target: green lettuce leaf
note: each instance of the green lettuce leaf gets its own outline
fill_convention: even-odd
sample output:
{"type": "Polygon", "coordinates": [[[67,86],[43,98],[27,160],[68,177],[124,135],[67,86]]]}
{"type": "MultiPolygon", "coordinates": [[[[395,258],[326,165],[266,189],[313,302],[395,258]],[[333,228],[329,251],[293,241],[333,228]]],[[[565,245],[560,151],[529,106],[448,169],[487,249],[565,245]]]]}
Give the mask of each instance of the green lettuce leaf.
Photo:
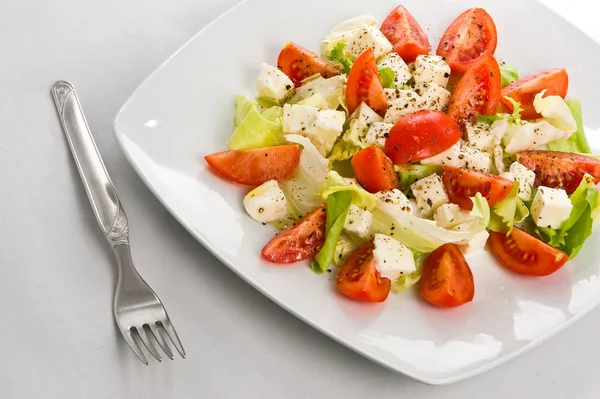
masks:
{"type": "Polygon", "coordinates": [[[548,148],[551,150],[556,151],[570,152],[586,154],[591,154],[591,150],[584,130],[581,106],[579,100],[569,100],[567,104],[576,122],[577,130],[567,139],[558,140],[548,144],[548,148]]]}
{"type": "Polygon", "coordinates": [[[502,86],[503,88],[513,82],[518,80],[519,79],[519,75],[517,69],[512,65],[508,63],[505,62],[500,65],[500,69],[502,81],[502,86]]]}
{"type": "Polygon", "coordinates": [[[345,261],[350,254],[364,242],[364,240],[357,241],[356,238],[342,232],[340,236],[336,245],[332,262],[335,266],[340,267],[345,261]]]}
{"type": "Polygon", "coordinates": [[[239,150],[266,147],[278,145],[285,142],[281,120],[283,112],[282,107],[272,107],[266,110],[261,114],[258,109],[257,103],[243,96],[236,96],[236,112],[235,119],[236,127],[234,132],[227,143],[229,150],[239,150]]]}
{"type": "Polygon", "coordinates": [[[376,206],[377,199],[375,195],[358,186],[354,181],[348,183],[337,171],[330,171],[325,180],[322,186],[321,196],[326,199],[332,194],[343,191],[350,192],[352,196],[352,203],[360,208],[365,208],[370,211],[376,206]]]}
{"type": "Polygon", "coordinates": [[[341,72],[347,75],[352,67],[353,60],[345,54],[346,43],[341,42],[336,44],[330,52],[326,55],[326,59],[335,63],[341,66],[341,72]]]}
{"type": "Polygon", "coordinates": [[[396,88],[395,80],[396,74],[391,68],[382,68],[378,70],[383,88],[394,89],[396,88]]]}
{"type": "Polygon", "coordinates": [[[340,75],[325,79],[320,76],[305,83],[296,89],[293,96],[286,102],[290,104],[302,104],[307,105],[318,104],[323,104],[323,97],[328,107],[320,109],[337,109],[340,105],[340,99],[345,96],[345,77],[340,75]],[[314,96],[318,96],[317,99],[309,99],[314,96]]]}
{"type": "Polygon", "coordinates": [[[500,202],[492,207],[488,229],[496,232],[500,232],[508,234],[512,231],[514,224],[523,222],[528,215],[529,217],[529,210],[522,200],[518,198],[519,186],[519,182],[515,182],[514,186],[508,196],[500,202]]]}
{"type": "Polygon", "coordinates": [[[521,116],[520,116],[523,111],[521,104],[512,98],[508,96],[504,96],[505,99],[510,102],[513,106],[513,110],[512,114],[508,117],[508,120],[509,124],[513,125],[517,124],[521,122],[521,116]]]}
{"type": "Polygon", "coordinates": [[[585,240],[592,234],[593,216],[598,206],[598,201],[599,193],[595,187],[594,180],[592,176],[586,174],[584,178],[577,189],[570,197],[573,208],[569,217],[558,229],[553,229],[545,227],[537,227],[535,231],[540,237],[550,245],[566,253],[571,259],[575,257],[583,245],[585,240]]]}
{"type": "Polygon", "coordinates": [[[407,165],[395,165],[394,167],[399,177],[400,187],[404,194],[408,195],[411,190],[410,187],[416,181],[436,173],[441,175],[442,165],[432,165],[409,164],[407,165]]]}
{"type": "Polygon", "coordinates": [[[391,289],[394,293],[400,293],[404,291],[415,284],[420,280],[422,274],[424,262],[428,256],[414,252],[416,270],[411,273],[403,275],[397,279],[392,282],[391,289]]]}
{"type": "Polygon", "coordinates": [[[468,229],[459,231],[450,230],[439,227],[435,222],[421,218],[398,209],[389,208],[381,209],[377,206],[373,212],[373,222],[371,228],[371,234],[379,233],[385,234],[398,240],[414,252],[429,253],[447,243],[465,243],[478,233],[485,229],[489,223],[490,217],[490,210],[486,199],[479,193],[471,199],[474,205],[471,214],[475,219],[473,223],[468,229]]]}
{"type": "Polygon", "coordinates": [[[368,146],[368,143],[364,142],[364,136],[368,128],[367,127],[362,120],[356,119],[350,122],[350,127],[337,141],[330,152],[328,158],[331,162],[349,160],[360,150],[368,146]]]}
{"type": "Polygon", "coordinates": [[[336,250],[337,243],[344,226],[345,222],[352,200],[352,194],[347,191],[342,191],[328,195],[327,202],[326,237],[325,242],[322,248],[317,254],[311,266],[313,271],[319,274],[324,273],[330,266],[333,260],[336,250]]]}

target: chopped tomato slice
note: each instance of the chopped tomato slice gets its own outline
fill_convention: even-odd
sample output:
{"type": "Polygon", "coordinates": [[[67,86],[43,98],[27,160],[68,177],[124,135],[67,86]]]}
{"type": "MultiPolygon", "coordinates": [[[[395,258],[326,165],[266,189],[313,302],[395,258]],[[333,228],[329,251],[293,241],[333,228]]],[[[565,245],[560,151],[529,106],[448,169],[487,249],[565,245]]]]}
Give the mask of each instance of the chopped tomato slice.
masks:
{"type": "Polygon", "coordinates": [[[418,55],[427,54],[431,51],[431,46],[426,34],[413,16],[400,4],[390,13],[381,26],[381,31],[393,46],[395,51],[404,61],[409,62],[414,61],[418,55]]]}
{"type": "Polygon", "coordinates": [[[470,198],[475,196],[476,193],[480,193],[483,197],[487,199],[489,206],[493,206],[508,196],[514,185],[514,182],[499,176],[476,171],[463,169],[447,165],[443,165],[442,180],[450,202],[457,204],[463,209],[470,210],[474,207],[470,198]]]}
{"type": "Polygon", "coordinates": [[[279,181],[288,177],[296,168],[299,162],[300,156],[300,151],[298,147],[294,145],[288,145],[284,146],[278,146],[245,150],[231,150],[211,154],[204,157],[206,161],[213,170],[222,177],[236,183],[253,186],[258,186],[269,180],[275,180],[279,181]]]}
{"type": "Polygon", "coordinates": [[[286,264],[312,258],[320,251],[324,244],[326,232],[326,207],[316,209],[275,236],[262,250],[262,255],[267,259],[273,262],[286,264]]]}
{"type": "Polygon", "coordinates": [[[433,252],[431,254],[424,263],[422,276],[420,282],[420,292],[424,299],[436,306],[448,308],[459,306],[472,301],[474,297],[474,284],[472,272],[466,260],[458,247],[454,244],[449,243],[440,247],[433,252]]]}
{"type": "Polygon", "coordinates": [[[482,54],[486,53],[493,55],[496,49],[497,43],[497,34],[496,27],[490,15],[482,8],[474,7],[464,12],[456,18],[443,34],[436,52],[439,55],[444,57],[454,73],[465,73],[471,64],[477,60],[482,54]]]}
{"type": "Polygon", "coordinates": [[[371,146],[363,149],[354,155],[351,161],[352,167],[358,181],[366,190],[372,193],[391,190],[398,187],[398,178],[393,166],[392,161],[378,147],[371,146]]]}
{"type": "Polygon", "coordinates": [[[511,233],[507,236],[507,234],[490,231],[490,236],[488,242],[491,251],[498,260],[507,268],[517,273],[532,276],[546,276],[555,272],[563,266],[568,260],[568,255],[561,251],[550,246],[522,230],[518,228],[514,227],[511,233]]]}
{"type": "Polygon", "coordinates": [[[368,47],[356,60],[349,73],[346,90],[346,101],[349,113],[353,113],[359,106],[363,102],[380,115],[383,116],[387,110],[387,101],[383,91],[383,87],[380,79],[373,50],[368,47]]]}
{"type": "Polygon", "coordinates": [[[419,161],[439,154],[458,142],[462,134],[460,127],[455,121],[443,112],[431,110],[421,110],[405,116],[398,121],[390,131],[385,143],[385,153],[395,164],[400,165],[419,161]]]}
{"type": "Polygon", "coordinates": [[[562,97],[564,99],[568,90],[568,74],[566,69],[557,68],[527,76],[506,86],[502,91],[502,103],[510,113],[514,110],[512,103],[504,98],[504,96],[511,97],[519,103],[523,109],[521,116],[522,119],[536,119],[542,116],[536,112],[533,102],[536,95],[542,91],[546,90],[544,97],[554,95],[562,97]]]}
{"type": "Polygon", "coordinates": [[[469,68],[460,80],[451,96],[448,113],[455,120],[460,123],[474,119],[477,114],[487,115],[496,113],[500,101],[501,91],[501,78],[499,65],[493,56],[489,53],[485,53],[475,62],[471,64],[469,68]]]}
{"type": "Polygon", "coordinates": [[[290,78],[294,83],[296,87],[300,86],[303,80],[318,73],[325,78],[333,77],[340,74],[340,69],[334,64],[326,60],[315,53],[292,42],[288,42],[280,52],[277,63],[278,68],[290,78]]]}
{"type": "Polygon", "coordinates": [[[535,186],[543,186],[563,189],[569,194],[573,193],[578,187],[586,173],[593,177],[596,184],[600,182],[600,160],[591,157],[573,153],[554,151],[531,150],[517,153],[518,161],[526,167],[534,171],[536,177],[535,182],[535,186]]]}
{"type": "Polygon", "coordinates": [[[391,280],[381,277],[375,266],[374,255],[373,256],[374,245],[371,240],[361,246],[351,253],[340,269],[336,279],[336,285],[339,291],[348,297],[357,301],[372,302],[382,302],[386,300],[389,294],[391,286],[391,280]]]}

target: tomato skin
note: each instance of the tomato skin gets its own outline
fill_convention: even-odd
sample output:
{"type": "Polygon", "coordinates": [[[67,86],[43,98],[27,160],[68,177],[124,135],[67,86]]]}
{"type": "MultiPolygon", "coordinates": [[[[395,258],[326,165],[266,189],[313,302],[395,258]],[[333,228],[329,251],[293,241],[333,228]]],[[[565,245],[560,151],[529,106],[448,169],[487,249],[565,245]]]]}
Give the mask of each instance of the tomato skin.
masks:
{"type": "Polygon", "coordinates": [[[518,160],[521,164],[534,171],[536,176],[534,184],[536,187],[540,186],[544,186],[552,188],[562,188],[569,194],[573,193],[578,187],[586,173],[591,175],[594,179],[595,184],[600,183],[600,160],[583,155],[556,151],[531,150],[517,153],[518,160]]]}
{"type": "Polygon", "coordinates": [[[488,53],[484,53],[477,61],[471,64],[469,68],[459,81],[451,97],[449,106],[448,113],[453,119],[460,123],[467,121],[473,120],[477,114],[487,115],[496,113],[501,97],[501,77],[499,65],[494,57],[488,53]]]}
{"type": "Polygon", "coordinates": [[[482,8],[474,7],[464,12],[457,17],[447,29],[440,40],[436,53],[438,55],[446,57],[446,61],[449,65],[453,73],[464,73],[468,70],[470,65],[479,59],[482,54],[486,53],[493,55],[496,49],[497,43],[497,34],[496,27],[493,20],[489,14],[482,8]]]}
{"type": "Polygon", "coordinates": [[[566,69],[557,68],[527,76],[506,86],[502,91],[502,104],[506,107],[509,112],[513,112],[513,106],[504,96],[510,97],[520,103],[523,110],[521,114],[521,119],[534,119],[541,118],[540,114],[536,112],[533,103],[535,96],[541,91],[546,90],[544,97],[553,95],[557,95],[565,99],[568,89],[568,74],[566,69]]]}
{"type": "Polygon", "coordinates": [[[274,263],[287,264],[307,259],[312,258],[320,251],[324,244],[326,232],[326,208],[322,207],[313,211],[295,223],[279,233],[262,248],[262,255],[267,259],[274,263]]]}
{"type": "Polygon", "coordinates": [[[506,234],[490,231],[490,236],[488,242],[491,251],[501,264],[510,270],[519,274],[531,276],[547,276],[559,270],[568,260],[568,255],[563,252],[548,245],[542,241],[532,236],[519,228],[515,227],[507,237],[506,234]]]}
{"type": "Polygon", "coordinates": [[[346,101],[349,113],[353,113],[359,106],[363,102],[380,115],[383,116],[387,110],[387,100],[384,94],[373,50],[370,47],[357,58],[348,75],[346,90],[346,101]]]}
{"type": "Polygon", "coordinates": [[[391,280],[381,277],[375,266],[374,255],[373,256],[374,245],[371,240],[362,245],[351,253],[340,269],[336,279],[336,285],[339,291],[346,296],[357,301],[370,302],[382,302],[386,300],[389,294],[391,286],[391,280]]]}
{"type": "Polygon", "coordinates": [[[483,197],[487,199],[489,206],[493,206],[508,196],[514,185],[514,182],[499,176],[476,171],[463,169],[447,165],[443,165],[442,180],[450,202],[457,204],[463,209],[468,210],[472,210],[473,204],[470,198],[479,192],[483,197]]]}
{"type": "Polygon", "coordinates": [[[420,282],[420,292],[424,299],[436,306],[447,308],[460,306],[473,300],[475,291],[473,277],[471,270],[460,249],[454,244],[449,243],[442,246],[435,250],[424,263],[422,276],[420,282]]]}
{"type": "Polygon", "coordinates": [[[381,191],[388,191],[398,187],[398,177],[394,169],[392,161],[378,148],[374,146],[370,146],[361,150],[355,154],[351,161],[352,167],[358,181],[368,192],[375,193],[381,191]]]}
{"type": "Polygon", "coordinates": [[[458,142],[462,134],[460,126],[443,112],[431,110],[421,110],[405,116],[398,121],[390,131],[384,147],[386,155],[392,160],[394,164],[401,165],[422,160],[438,154],[446,150],[458,142]]]}
{"type": "Polygon", "coordinates": [[[294,83],[296,87],[300,86],[303,80],[316,74],[321,74],[322,77],[329,78],[340,74],[339,68],[334,64],[321,57],[318,54],[289,41],[283,48],[278,56],[277,67],[289,77],[294,83]]]}
{"type": "Polygon", "coordinates": [[[300,151],[297,145],[285,145],[272,147],[243,150],[232,150],[209,154],[204,157],[209,166],[220,176],[230,181],[240,184],[252,186],[258,186],[269,180],[284,180],[295,170],[298,165],[300,157],[300,151]]]}
{"type": "Polygon", "coordinates": [[[403,6],[399,5],[390,13],[381,26],[381,31],[393,46],[396,53],[404,60],[408,63],[414,61],[418,55],[427,54],[431,51],[431,46],[426,34],[416,20],[403,6]]]}

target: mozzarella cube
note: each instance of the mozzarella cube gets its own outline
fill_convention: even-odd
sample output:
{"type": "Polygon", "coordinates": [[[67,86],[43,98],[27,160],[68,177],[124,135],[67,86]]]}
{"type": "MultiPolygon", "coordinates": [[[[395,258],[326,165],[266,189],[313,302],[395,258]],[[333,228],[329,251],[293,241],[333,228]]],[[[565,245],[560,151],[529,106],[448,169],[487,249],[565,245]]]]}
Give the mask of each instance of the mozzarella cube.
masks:
{"type": "Polygon", "coordinates": [[[326,155],[332,148],[337,138],[342,134],[345,121],[345,114],[343,111],[329,110],[322,110],[318,112],[317,117],[313,125],[308,128],[305,135],[310,138],[313,143],[321,153],[322,155],[326,155]]]}
{"type": "Polygon", "coordinates": [[[294,87],[293,82],[289,79],[290,78],[277,68],[262,62],[261,71],[256,82],[256,89],[258,97],[277,104],[281,104],[294,87]]]}
{"type": "Polygon", "coordinates": [[[372,213],[365,209],[360,208],[353,204],[351,204],[345,221],[344,228],[346,231],[354,233],[361,237],[367,237],[372,221],[372,213]]]}
{"type": "Polygon", "coordinates": [[[480,251],[483,250],[489,237],[489,232],[484,229],[478,233],[473,236],[466,244],[459,245],[459,248],[463,254],[463,255],[468,256],[475,254],[480,251]]]}
{"type": "Polygon", "coordinates": [[[388,102],[390,102],[396,100],[400,98],[406,98],[404,97],[420,99],[420,97],[416,92],[416,91],[408,89],[383,89],[385,95],[388,102]]]}
{"type": "Polygon", "coordinates": [[[388,103],[387,110],[383,121],[386,123],[390,123],[394,124],[403,117],[409,114],[417,111],[422,108],[423,102],[420,97],[402,97],[388,103]]]}
{"type": "Polygon", "coordinates": [[[428,83],[421,83],[416,86],[415,90],[421,97],[423,101],[423,108],[433,110],[443,111],[447,110],[449,103],[450,103],[451,93],[443,87],[434,82],[430,82],[428,83]]]}
{"type": "Polygon", "coordinates": [[[251,191],[244,197],[243,202],[245,208],[249,215],[255,220],[262,223],[266,223],[278,220],[287,216],[287,203],[284,193],[279,187],[277,181],[273,180],[269,180],[251,191]]]}
{"type": "Polygon", "coordinates": [[[459,167],[472,170],[481,171],[488,173],[490,170],[492,163],[492,159],[490,154],[471,148],[467,146],[463,146],[460,151],[458,158],[459,167]]]}
{"type": "Polygon", "coordinates": [[[318,117],[319,109],[315,107],[304,105],[296,105],[284,104],[283,121],[282,120],[283,127],[283,132],[286,134],[299,134],[303,135],[307,133],[310,128],[314,125],[318,117]]]}
{"type": "Polygon", "coordinates": [[[505,133],[508,126],[508,121],[504,118],[503,119],[496,121],[491,125],[484,122],[479,122],[474,124],[468,123],[466,125],[468,146],[483,151],[489,152],[493,147],[499,145],[505,133]]]}
{"type": "Polygon", "coordinates": [[[390,131],[394,125],[381,122],[374,122],[369,128],[365,137],[365,140],[367,143],[371,143],[378,146],[382,148],[385,146],[385,141],[388,136],[390,131]]]}
{"type": "Polygon", "coordinates": [[[534,223],[538,226],[543,227],[547,227],[555,229],[560,228],[563,222],[569,218],[573,206],[565,190],[561,189],[556,189],[540,186],[534,198],[531,208],[531,213],[534,223]]]}
{"type": "Polygon", "coordinates": [[[446,87],[451,71],[450,67],[441,56],[433,55],[418,55],[415,61],[413,78],[416,84],[421,83],[429,83],[433,82],[444,88],[446,87]]]}
{"type": "Polygon", "coordinates": [[[412,205],[408,198],[398,189],[394,189],[389,191],[381,191],[376,193],[375,195],[377,199],[376,207],[387,213],[393,213],[399,211],[401,211],[409,213],[413,213],[412,205]]]}
{"type": "Polygon", "coordinates": [[[368,106],[366,103],[362,102],[359,106],[350,117],[350,119],[356,119],[360,121],[365,126],[369,126],[376,122],[383,122],[383,118],[368,106]]]}
{"type": "Polygon", "coordinates": [[[378,28],[370,25],[364,25],[353,34],[348,40],[346,49],[350,54],[356,58],[369,48],[372,48],[376,59],[377,59],[389,53],[393,50],[393,46],[378,28]]]}
{"type": "Polygon", "coordinates": [[[388,68],[395,72],[395,77],[394,81],[397,87],[405,86],[412,76],[408,66],[404,61],[397,53],[391,52],[381,59],[378,63],[378,69],[388,68]]]}
{"type": "Polygon", "coordinates": [[[459,158],[461,147],[460,139],[458,142],[443,152],[437,155],[421,160],[421,164],[447,165],[454,166],[459,166],[460,163],[459,158]]]}
{"type": "Polygon", "coordinates": [[[529,201],[531,198],[534,183],[535,179],[535,173],[521,164],[517,162],[513,162],[510,167],[508,172],[503,173],[501,176],[506,178],[510,180],[519,182],[519,190],[518,197],[524,201],[529,201]]]}
{"type": "Polygon", "coordinates": [[[469,211],[462,210],[458,205],[449,203],[439,206],[435,211],[433,217],[437,225],[443,228],[448,229],[453,229],[468,222],[472,222],[474,218],[469,211]]]}
{"type": "Polygon", "coordinates": [[[411,189],[417,202],[419,212],[426,217],[430,217],[438,207],[449,202],[448,197],[444,189],[440,176],[436,174],[431,175],[419,180],[411,185],[411,189]]]}
{"type": "Polygon", "coordinates": [[[375,266],[380,275],[393,281],[405,274],[409,274],[416,271],[416,267],[413,253],[401,242],[383,234],[375,234],[373,242],[374,246],[373,254],[375,266]]]}

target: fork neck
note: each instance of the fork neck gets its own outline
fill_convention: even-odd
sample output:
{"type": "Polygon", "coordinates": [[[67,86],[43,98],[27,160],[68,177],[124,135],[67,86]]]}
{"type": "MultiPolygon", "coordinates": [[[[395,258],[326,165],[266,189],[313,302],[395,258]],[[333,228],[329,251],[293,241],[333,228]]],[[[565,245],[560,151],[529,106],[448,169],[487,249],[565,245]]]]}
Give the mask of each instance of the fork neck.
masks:
{"type": "Polygon", "coordinates": [[[140,278],[139,274],[136,269],[132,259],[129,243],[121,243],[113,246],[113,251],[117,260],[119,268],[119,281],[124,280],[128,280],[132,278],[140,278]]]}

